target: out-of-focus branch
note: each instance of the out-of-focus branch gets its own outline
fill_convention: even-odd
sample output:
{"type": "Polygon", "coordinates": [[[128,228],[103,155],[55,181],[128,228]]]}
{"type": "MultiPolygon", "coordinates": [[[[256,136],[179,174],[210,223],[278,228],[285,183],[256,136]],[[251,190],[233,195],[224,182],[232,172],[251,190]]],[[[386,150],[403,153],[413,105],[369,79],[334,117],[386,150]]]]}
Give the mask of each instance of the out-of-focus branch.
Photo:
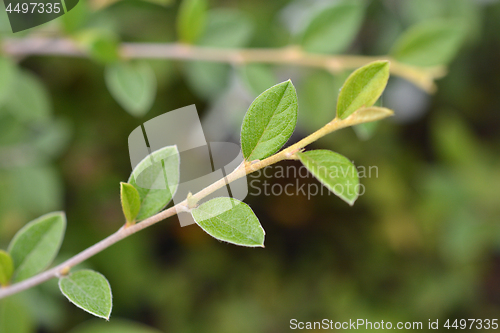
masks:
{"type": "MultiPolygon", "coordinates": [[[[251,63],[284,64],[325,69],[335,74],[345,70],[355,69],[376,60],[391,60],[391,71],[393,75],[398,76],[412,82],[417,86],[430,93],[436,90],[435,80],[447,74],[444,67],[419,67],[403,64],[386,56],[328,55],[307,53],[295,46],[285,48],[269,49],[229,49],[205,47],[175,43],[122,43],[120,47],[120,53],[123,58],[139,58],[189,60],[198,60],[233,64],[240,65],[251,63]]],[[[87,56],[87,52],[74,41],[70,39],[38,37],[30,37],[19,39],[4,39],[1,48],[3,53],[12,56],[24,56],[35,55],[81,57],[87,56]]]]}

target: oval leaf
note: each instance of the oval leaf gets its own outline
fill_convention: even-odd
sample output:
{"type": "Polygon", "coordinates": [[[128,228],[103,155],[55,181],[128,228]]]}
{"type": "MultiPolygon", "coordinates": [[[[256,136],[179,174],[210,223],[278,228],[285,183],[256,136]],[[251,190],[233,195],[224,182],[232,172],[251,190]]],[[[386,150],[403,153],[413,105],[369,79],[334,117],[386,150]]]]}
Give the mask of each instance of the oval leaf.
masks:
{"type": "Polygon", "coordinates": [[[13,116],[22,121],[39,121],[47,119],[50,115],[52,111],[48,93],[45,87],[36,76],[27,71],[19,71],[15,77],[12,93],[6,101],[7,109],[11,112],[13,116]]]}
{"type": "Polygon", "coordinates": [[[179,40],[185,43],[194,43],[201,35],[205,27],[206,14],[207,10],[207,0],[182,0],[177,17],[177,29],[179,40]]]}
{"type": "MultiPolygon", "coordinates": [[[[246,13],[232,9],[216,9],[208,11],[206,21],[206,26],[205,31],[197,43],[199,45],[220,48],[240,48],[245,46],[249,43],[254,29],[253,22],[247,17],[246,13]]],[[[202,61],[195,61],[184,64],[184,73],[189,85],[197,94],[206,99],[214,100],[227,86],[229,82],[230,66],[227,64],[202,61]]]]}
{"type": "Polygon", "coordinates": [[[82,49],[86,50],[91,58],[103,64],[109,64],[115,62],[120,58],[119,53],[119,40],[116,34],[115,34],[109,30],[101,29],[86,29],[82,32],[74,36],[82,49]]]}
{"type": "Polygon", "coordinates": [[[59,280],[59,287],[64,296],[71,302],[80,308],[98,317],[109,320],[112,308],[112,295],[109,283],[103,275],[97,272],[90,270],[81,270],[64,277],[59,280]]]}
{"type": "Polygon", "coordinates": [[[425,22],[414,26],[402,35],[395,44],[391,53],[396,60],[409,64],[419,66],[433,66],[446,64],[454,57],[461,45],[465,35],[465,30],[455,21],[446,22],[442,21],[436,22],[425,22]]]}
{"type": "Polygon", "coordinates": [[[373,106],[359,109],[351,116],[350,120],[353,125],[371,122],[380,120],[390,116],[394,115],[394,112],[390,109],[382,107],[377,107],[373,106]]]}
{"type": "Polygon", "coordinates": [[[129,223],[133,223],[139,212],[141,203],[140,197],[139,193],[135,187],[127,183],[121,182],[120,185],[120,189],[122,209],[127,222],[129,223]]]}
{"type": "Polygon", "coordinates": [[[12,276],[14,269],[14,267],[12,259],[10,255],[6,252],[2,250],[0,250],[0,285],[5,286],[8,284],[12,276]]]}
{"type": "Polygon", "coordinates": [[[258,64],[249,64],[240,68],[240,74],[249,91],[255,96],[257,96],[268,87],[276,84],[277,80],[272,70],[272,68],[266,65],[258,64]]]}
{"type": "Polygon", "coordinates": [[[247,16],[245,12],[233,9],[216,9],[208,11],[207,15],[205,32],[197,44],[205,46],[208,46],[220,48],[240,48],[246,46],[251,39],[254,28],[252,20],[247,16]]]}
{"type": "Polygon", "coordinates": [[[32,221],[22,228],[14,237],[9,246],[9,252],[13,260],[15,270],[13,279],[16,283],[40,272],[51,264],[58,252],[63,238],[66,226],[66,215],[62,212],[56,212],[44,215],[32,221]]]}
{"type": "Polygon", "coordinates": [[[329,8],[321,9],[311,20],[305,29],[301,39],[301,44],[305,51],[315,53],[338,53],[343,51],[351,43],[358,31],[361,25],[363,17],[364,6],[362,2],[350,0],[335,5],[329,8]]]}
{"type": "Polygon", "coordinates": [[[202,204],[198,207],[192,210],[192,215],[195,221],[203,230],[216,239],[238,245],[252,247],[264,247],[264,241],[265,233],[253,211],[248,205],[236,199],[224,197],[219,197],[202,204]]]}
{"type": "Polygon", "coordinates": [[[386,86],[389,76],[389,61],[377,61],[371,63],[356,70],[348,77],[340,91],[337,103],[337,116],[341,119],[345,119],[361,107],[370,107],[376,102],[384,90],[386,86]]]}
{"type": "Polygon", "coordinates": [[[136,62],[134,63],[117,63],[107,66],[105,74],[106,84],[111,94],[120,105],[130,114],[138,117],[143,115],[149,111],[154,101],[156,94],[157,84],[155,75],[149,64],[145,62],[136,62]]]}
{"type": "Polygon", "coordinates": [[[184,65],[184,74],[189,85],[192,90],[201,97],[211,100],[220,95],[228,85],[229,81],[230,67],[226,64],[202,61],[193,61],[184,65]]]}
{"type": "Polygon", "coordinates": [[[357,170],[353,164],[346,157],[328,150],[315,150],[297,154],[300,160],[309,171],[325,186],[336,195],[352,206],[358,197],[359,193],[359,182],[357,170]]]}
{"type": "Polygon", "coordinates": [[[295,88],[290,80],[278,84],[265,91],[254,100],[250,106],[244,118],[241,133],[241,144],[243,154],[246,160],[250,161],[263,159],[273,154],[281,148],[287,141],[294,131],[297,122],[298,106],[295,88]]]}
{"type": "Polygon", "coordinates": [[[169,203],[176,191],[179,181],[179,153],[176,146],[167,146],[151,153],[138,164],[133,171],[128,181],[138,192],[140,197],[140,209],[135,220],[141,221],[157,213],[161,210],[169,203]]]}

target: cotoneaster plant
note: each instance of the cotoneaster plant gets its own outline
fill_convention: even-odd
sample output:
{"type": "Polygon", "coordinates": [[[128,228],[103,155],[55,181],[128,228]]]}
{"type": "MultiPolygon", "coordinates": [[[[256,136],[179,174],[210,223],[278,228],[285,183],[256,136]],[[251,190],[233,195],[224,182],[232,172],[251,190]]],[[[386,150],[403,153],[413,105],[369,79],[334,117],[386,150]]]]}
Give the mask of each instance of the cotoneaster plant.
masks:
{"type": "Polygon", "coordinates": [[[0,299],[35,286],[52,278],[58,278],[60,290],[73,304],[98,317],[109,319],[112,308],[112,295],[110,286],[104,275],[88,269],[72,272],[71,268],[126,237],[180,212],[189,212],[197,223],[206,233],[219,240],[237,245],[251,247],[264,247],[265,233],[253,211],[247,204],[233,198],[219,197],[202,203],[203,198],[229,183],[257,170],[284,160],[299,160],[321,183],[347,203],[353,205],[359,194],[355,191],[339,191],[347,186],[355,187],[360,182],[356,172],[342,172],[333,174],[327,171],[333,168],[344,170],[356,170],[348,158],[329,150],[305,150],[306,146],[329,133],[350,126],[379,120],[394,114],[387,108],[373,106],[385,89],[389,76],[390,63],[386,61],[376,61],[354,71],[346,80],[339,94],[335,118],[320,129],[296,143],[282,149],[295,129],[298,112],[298,103],[295,88],[290,80],[271,87],[258,96],[250,106],[244,118],[241,131],[241,148],[245,161],[228,175],[195,194],[191,194],[183,202],[164,210],[176,189],[176,182],[179,178],[180,160],[176,146],[170,146],[157,150],[137,165],[127,183],[121,183],[121,200],[125,221],[124,225],[115,233],[55,267],[45,270],[57,255],[65,233],[66,221],[64,212],[53,212],[30,222],[15,235],[6,251],[0,250],[0,299]],[[147,189],[136,185],[136,177],[139,173],[149,179],[163,179],[165,173],[171,185],[163,189],[147,189]],[[148,167],[151,156],[158,163],[148,167]]]}

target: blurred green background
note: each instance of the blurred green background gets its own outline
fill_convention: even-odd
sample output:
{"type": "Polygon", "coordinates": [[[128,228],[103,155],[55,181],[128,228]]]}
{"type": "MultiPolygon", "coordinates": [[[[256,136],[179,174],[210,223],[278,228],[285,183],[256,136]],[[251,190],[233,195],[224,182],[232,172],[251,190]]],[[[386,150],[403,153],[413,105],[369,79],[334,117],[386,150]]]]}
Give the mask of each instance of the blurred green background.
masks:
{"type": "MultiPolygon", "coordinates": [[[[448,74],[437,82],[437,93],[430,95],[406,80],[392,76],[380,104],[395,110],[396,116],[371,127],[343,130],[314,143],[313,148],[330,148],[352,159],[357,166],[377,166],[378,177],[360,179],[367,189],[352,208],[334,196],[248,196],[245,201],[253,208],[266,231],[266,249],[241,248],[214,240],[195,225],[181,228],[176,216],[132,236],[79,265],[98,270],[108,278],[113,289],[114,307],[110,323],[98,320],[70,304],[59,292],[55,279],[9,299],[4,315],[16,323],[8,333],[35,332],[51,333],[64,332],[287,332],[292,318],[302,321],[365,319],[373,321],[421,321],[469,318],[492,319],[500,317],[500,96],[500,2],[493,0],[374,0],[359,3],[361,9],[340,29],[341,34],[312,46],[310,52],[374,55],[386,55],[402,32],[415,25],[441,19],[465,29],[460,48],[449,60],[448,74]]],[[[66,210],[69,225],[57,262],[61,262],[114,232],[123,224],[119,195],[119,182],[127,180],[131,170],[127,144],[128,133],[148,119],[183,106],[195,104],[203,119],[208,141],[224,140],[238,142],[240,126],[245,110],[259,92],[290,77],[297,88],[300,119],[291,143],[300,139],[334,118],[337,91],[349,72],[333,75],[323,70],[284,65],[238,66],[167,60],[145,60],[157,78],[157,95],[149,111],[129,113],[110,95],[105,82],[105,69],[113,59],[113,42],[176,42],[177,1],[81,0],[75,9],[53,22],[13,35],[4,16],[0,16],[1,38],[66,37],[81,41],[93,56],[88,58],[53,56],[10,57],[18,66],[12,74],[14,89],[0,85],[8,94],[0,110],[0,248],[5,249],[13,235],[30,220],[54,210],[66,210]]],[[[206,28],[196,43],[217,47],[281,47],[298,43],[301,30],[314,15],[327,10],[335,1],[210,0],[206,28]]],[[[296,183],[292,178],[268,180],[272,183],[296,183]]],[[[301,178],[298,183],[314,183],[312,178],[301,178]]]]}

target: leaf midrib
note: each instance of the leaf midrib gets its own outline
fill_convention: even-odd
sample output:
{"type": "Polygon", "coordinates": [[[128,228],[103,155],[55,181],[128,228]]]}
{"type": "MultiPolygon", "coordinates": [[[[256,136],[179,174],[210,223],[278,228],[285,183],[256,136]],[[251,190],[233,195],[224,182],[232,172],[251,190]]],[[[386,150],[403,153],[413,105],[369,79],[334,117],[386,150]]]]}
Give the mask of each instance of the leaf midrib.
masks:
{"type": "MultiPolygon", "coordinates": [[[[253,238],[246,236],[242,231],[228,223],[224,220],[220,218],[219,217],[220,214],[209,218],[210,219],[215,219],[219,220],[229,227],[235,230],[245,237],[246,238],[253,241],[257,244],[259,244],[261,243],[257,240],[253,238]]],[[[208,215],[212,215],[210,213],[200,208],[203,206],[201,206],[197,208],[202,212],[208,215]]],[[[245,221],[248,221],[249,218],[246,218],[245,221]]],[[[203,222],[204,220],[200,221],[203,222]]]]}
{"type": "MultiPolygon", "coordinates": [[[[67,277],[66,279],[74,285],[80,291],[87,297],[92,300],[96,300],[99,298],[97,297],[93,297],[89,294],[76,283],[71,277],[67,277]]],[[[102,312],[100,313],[106,313],[106,311],[102,311],[102,309],[100,305],[97,305],[98,310],[102,312]]],[[[97,304],[100,302],[96,302],[93,304],[97,304]]],[[[69,297],[68,293],[66,293],[68,296],[69,297]]]]}
{"type": "MultiPolygon", "coordinates": [[[[344,108],[340,117],[344,116],[343,115],[351,106],[357,100],[361,94],[367,90],[367,88],[370,84],[380,73],[383,67],[382,65],[367,83],[366,83],[360,91],[360,92],[356,94],[356,97],[352,98],[350,103],[344,108]]],[[[361,107],[369,107],[371,106],[363,106],[361,107]]],[[[352,91],[351,94],[353,94],[352,91]]]]}
{"type": "MultiPolygon", "coordinates": [[[[258,140],[251,151],[248,156],[250,158],[258,146],[262,139],[264,135],[268,130],[269,128],[269,124],[272,120],[276,114],[276,110],[278,110],[283,101],[283,98],[290,85],[290,82],[288,82],[286,87],[281,95],[279,99],[279,102],[277,106],[273,111],[271,116],[260,136],[258,140]]],[[[289,107],[282,111],[284,112],[289,109],[291,105],[289,107]]]]}
{"type": "MultiPolygon", "coordinates": [[[[306,155],[308,154],[302,154],[302,156],[306,158],[303,158],[308,161],[306,162],[313,164],[315,168],[316,167],[317,167],[321,164],[317,162],[316,161],[316,160],[308,156],[306,155]]],[[[334,162],[332,163],[337,163],[341,165],[344,165],[350,167],[351,165],[351,164],[344,162],[334,162]]],[[[323,177],[328,180],[329,179],[333,179],[330,177],[323,177]]],[[[319,178],[320,182],[322,181],[319,178]]],[[[347,178],[346,176],[345,178],[347,178]]],[[[319,175],[319,172],[318,173],[319,175]]]]}
{"type": "MultiPolygon", "coordinates": [[[[48,232],[47,232],[41,237],[37,243],[29,253],[29,254],[24,257],[24,259],[20,265],[15,269],[17,272],[22,271],[22,270],[25,266],[25,265],[29,258],[31,258],[38,248],[40,244],[41,243],[46,239],[55,227],[57,227],[57,221],[55,221],[55,222],[50,228],[49,226],[48,232]]],[[[17,273],[15,277],[16,279],[18,274],[17,273]]],[[[60,244],[60,240],[58,243],[60,244]]],[[[42,269],[44,268],[43,266],[42,269]]]]}

